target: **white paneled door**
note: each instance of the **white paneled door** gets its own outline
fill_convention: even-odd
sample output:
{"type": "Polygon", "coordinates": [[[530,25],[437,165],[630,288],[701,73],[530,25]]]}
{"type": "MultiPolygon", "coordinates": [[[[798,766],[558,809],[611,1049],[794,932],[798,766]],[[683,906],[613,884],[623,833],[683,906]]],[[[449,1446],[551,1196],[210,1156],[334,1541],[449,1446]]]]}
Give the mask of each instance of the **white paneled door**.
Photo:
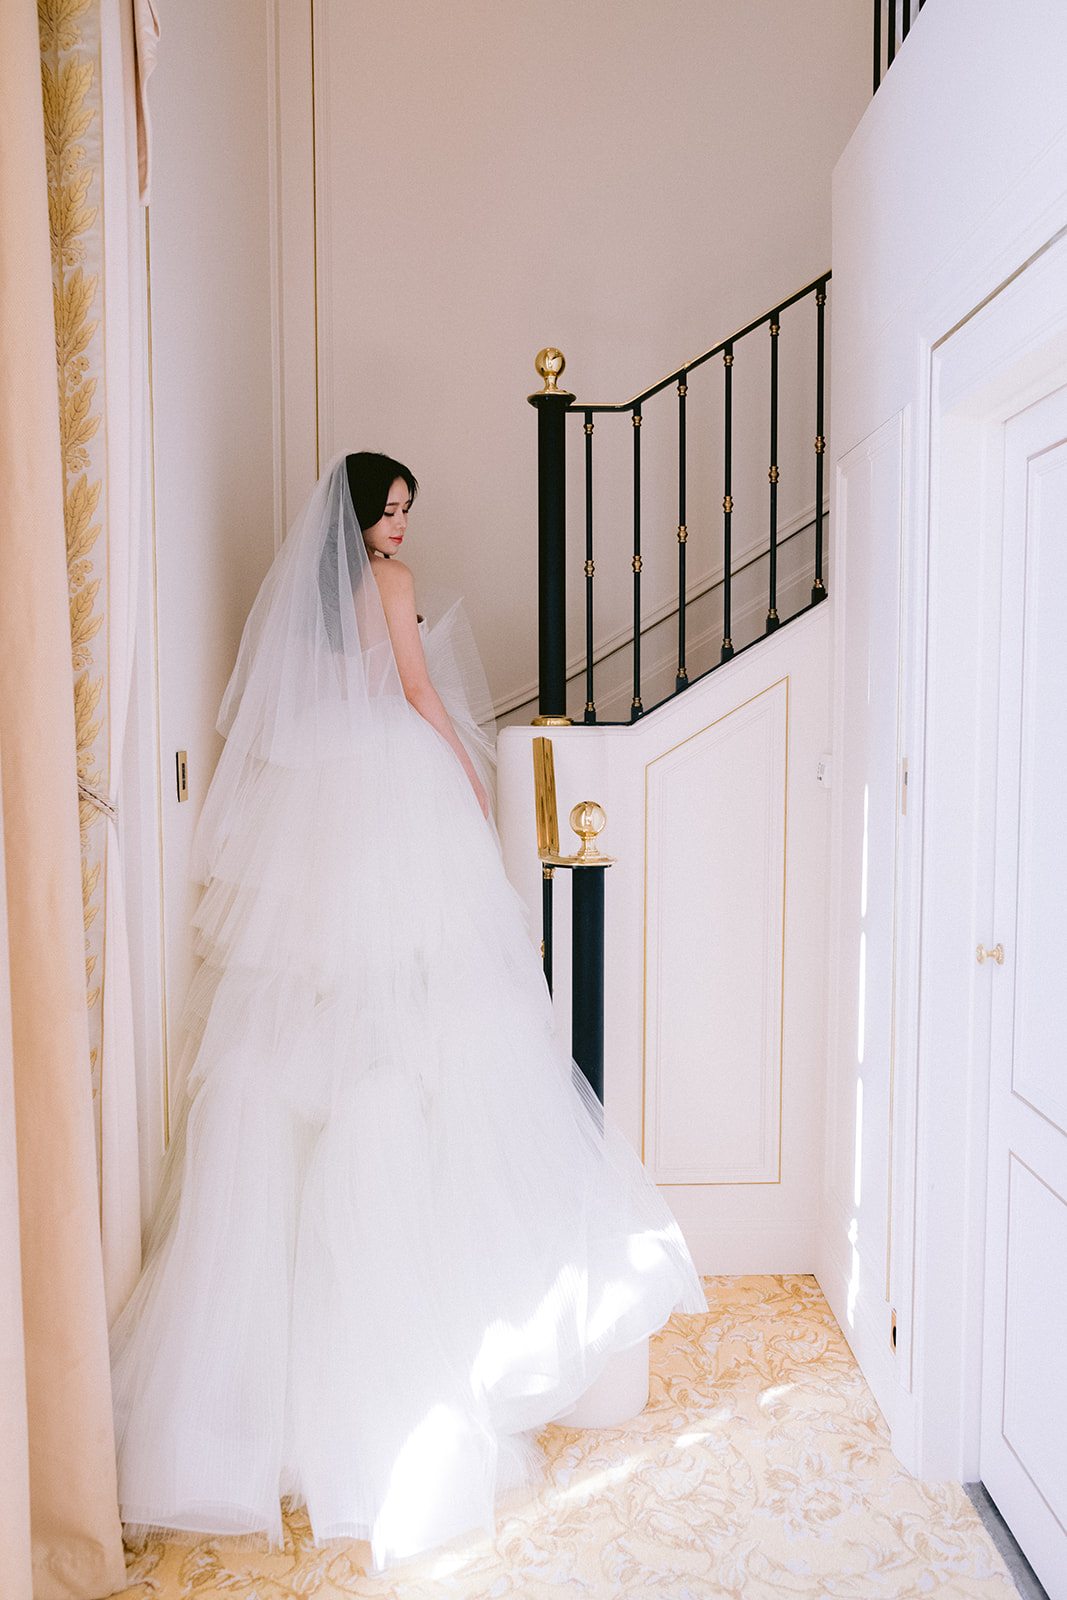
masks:
{"type": "Polygon", "coordinates": [[[992,1059],[988,1185],[981,1459],[982,1479],[1053,1600],[1067,1600],[1067,956],[1063,932],[1067,892],[1067,387],[1012,418],[1005,429],[1001,652],[994,922],[976,951],[990,982],[992,1059]]]}

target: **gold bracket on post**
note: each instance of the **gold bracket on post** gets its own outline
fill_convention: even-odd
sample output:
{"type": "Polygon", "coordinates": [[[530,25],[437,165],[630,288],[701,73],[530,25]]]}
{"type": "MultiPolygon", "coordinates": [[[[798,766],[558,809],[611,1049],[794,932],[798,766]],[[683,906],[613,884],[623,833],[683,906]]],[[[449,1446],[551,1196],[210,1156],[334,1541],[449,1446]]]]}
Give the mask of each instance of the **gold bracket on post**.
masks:
{"type": "Polygon", "coordinates": [[[576,856],[560,855],[553,752],[551,741],[540,735],[532,741],[538,856],[544,866],[580,867],[585,866],[608,866],[617,859],[599,852],[595,840],[606,824],[606,814],[598,803],[590,801],[579,802],[570,812],[569,823],[581,842],[576,856]]]}
{"type": "Polygon", "coordinates": [[[551,740],[539,735],[532,742],[534,774],[536,823],[538,854],[543,863],[559,855],[559,845],[553,753],[551,740]]]}

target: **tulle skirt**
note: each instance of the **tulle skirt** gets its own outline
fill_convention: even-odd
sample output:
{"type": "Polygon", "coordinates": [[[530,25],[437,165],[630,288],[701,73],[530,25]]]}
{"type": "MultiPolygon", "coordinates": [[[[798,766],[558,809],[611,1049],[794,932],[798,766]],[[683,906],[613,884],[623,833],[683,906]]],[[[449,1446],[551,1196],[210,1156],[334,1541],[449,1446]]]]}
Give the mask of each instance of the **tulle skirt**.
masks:
{"type": "Polygon", "coordinates": [[[495,1493],[528,1472],[534,1432],[571,1408],[613,1352],[638,1343],[674,1312],[705,1307],[681,1233],[629,1147],[608,1123],[554,1034],[550,1004],[520,904],[504,875],[497,843],[450,748],[402,699],[382,701],[360,749],[302,770],[264,764],[250,770],[214,859],[198,917],[202,964],[190,998],[184,1109],[169,1152],[140,1284],[112,1333],[121,1515],[130,1526],[281,1537],[280,1496],[306,1503],[316,1538],[369,1538],[379,1567],[492,1523],[495,1493]]]}

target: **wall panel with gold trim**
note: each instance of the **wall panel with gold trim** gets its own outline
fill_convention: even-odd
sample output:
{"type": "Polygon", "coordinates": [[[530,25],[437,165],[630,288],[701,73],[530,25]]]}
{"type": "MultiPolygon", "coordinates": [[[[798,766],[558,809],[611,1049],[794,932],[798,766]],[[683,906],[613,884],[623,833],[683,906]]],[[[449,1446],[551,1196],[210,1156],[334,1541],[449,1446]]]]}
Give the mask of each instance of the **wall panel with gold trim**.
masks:
{"type": "Polygon", "coordinates": [[[782,680],[648,764],[646,771],[646,924],[644,1156],[652,1175],[663,1184],[777,1183],[780,1173],[782,1010],[788,679],[782,680]]]}
{"type": "MultiPolygon", "coordinates": [[[[605,1100],[608,1111],[663,1186],[702,1272],[805,1272],[814,1269],[824,1146],[827,870],[831,796],[819,776],[829,739],[831,606],[820,606],[633,726],[551,729],[560,817],[578,800],[596,799],[608,812],[601,846],[617,860],[605,877],[605,1100]]],[[[535,840],[531,739],[546,730],[506,727],[500,737],[499,823],[509,875],[529,905],[534,936],[540,938],[541,880],[535,840]]],[[[558,1027],[570,1029],[568,887],[557,878],[555,972],[558,1027]]]]}

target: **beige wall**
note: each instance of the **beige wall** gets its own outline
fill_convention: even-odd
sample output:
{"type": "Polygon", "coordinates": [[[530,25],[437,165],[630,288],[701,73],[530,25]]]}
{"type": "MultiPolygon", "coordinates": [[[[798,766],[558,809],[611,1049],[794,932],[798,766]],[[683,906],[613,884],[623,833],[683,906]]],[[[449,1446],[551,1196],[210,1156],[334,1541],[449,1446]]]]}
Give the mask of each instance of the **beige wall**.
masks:
{"type": "MultiPolygon", "coordinates": [[[[425,485],[408,544],[418,578],[465,591],[498,705],[528,691],[535,676],[535,417],[524,396],[539,386],[531,362],[542,345],[556,343],[568,357],[565,385],[586,399],[622,400],[721,338],[829,265],[829,174],[869,97],[869,8],[852,0],[763,0],[757,5],[717,0],[476,0],[398,0],[374,7],[317,2],[315,82],[319,122],[320,388],[322,454],[349,447],[382,448],[407,460],[425,485]]],[[[607,536],[622,517],[602,484],[604,630],[619,626],[628,603],[628,554],[610,571],[607,536]]],[[[668,507],[664,562],[645,558],[649,608],[671,591],[677,515],[668,507]]],[[[650,502],[658,476],[672,495],[671,447],[649,471],[650,502]]],[[[693,570],[714,565],[713,551],[689,544],[693,570]]],[[[581,641],[580,615],[572,605],[573,645],[581,641]]],[[[627,471],[630,437],[615,446],[627,471]]],[[[611,455],[605,425],[596,440],[611,455]]]]}
{"type": "MultiPolygon", "coordinates": [[[[375,6],[316,0],[314,64],[309,0],[192,0],[170,11],[152,88],[156,167],[150,217],[157,592],[145,596],[146,643],[154,599],[158,615],[158,701],[153,651],[141,650],[137,750],[146,763],[158,734],[163,874],[153,858],[157,796],[142,784],[140,869],[133,887],[142,968],[138,980],[147,1032],[165,997],[170,1046],[192,964],[188,856],[195,818],[219,747],[213,725],[247,610],[279,537],[327,456],[340,447],[382,447],[409,461],[424,483],[409,549],[421,587],[465,591],[498,702],[522,698],[535,678],[535,417],[524,396],[537,386],[531,360],[543,343],[558,342],[568,355],[568,385],[586,397],[623,398],[822,270],[829,257],[829,172],[867,100],[867,7],[852,0],[762,0],[759,6],[708,0],[455,0],[398,0],[375,6]],[[191,802],[178,806],[173,778],[175,750],[190,752],[191,802]]],[[[626,608],[628,555],[602,591],[626,608]]],[[[671,577],[650,558],[647,592],[650,608],[671,577]]],[[[610,530],[610,497],[597,491],[610,530]]],[[[149,1119],[161,1134],[162,1102],[149,1119]]],[[[620,621],[605,605],[604,629],[620,621]]]]}

